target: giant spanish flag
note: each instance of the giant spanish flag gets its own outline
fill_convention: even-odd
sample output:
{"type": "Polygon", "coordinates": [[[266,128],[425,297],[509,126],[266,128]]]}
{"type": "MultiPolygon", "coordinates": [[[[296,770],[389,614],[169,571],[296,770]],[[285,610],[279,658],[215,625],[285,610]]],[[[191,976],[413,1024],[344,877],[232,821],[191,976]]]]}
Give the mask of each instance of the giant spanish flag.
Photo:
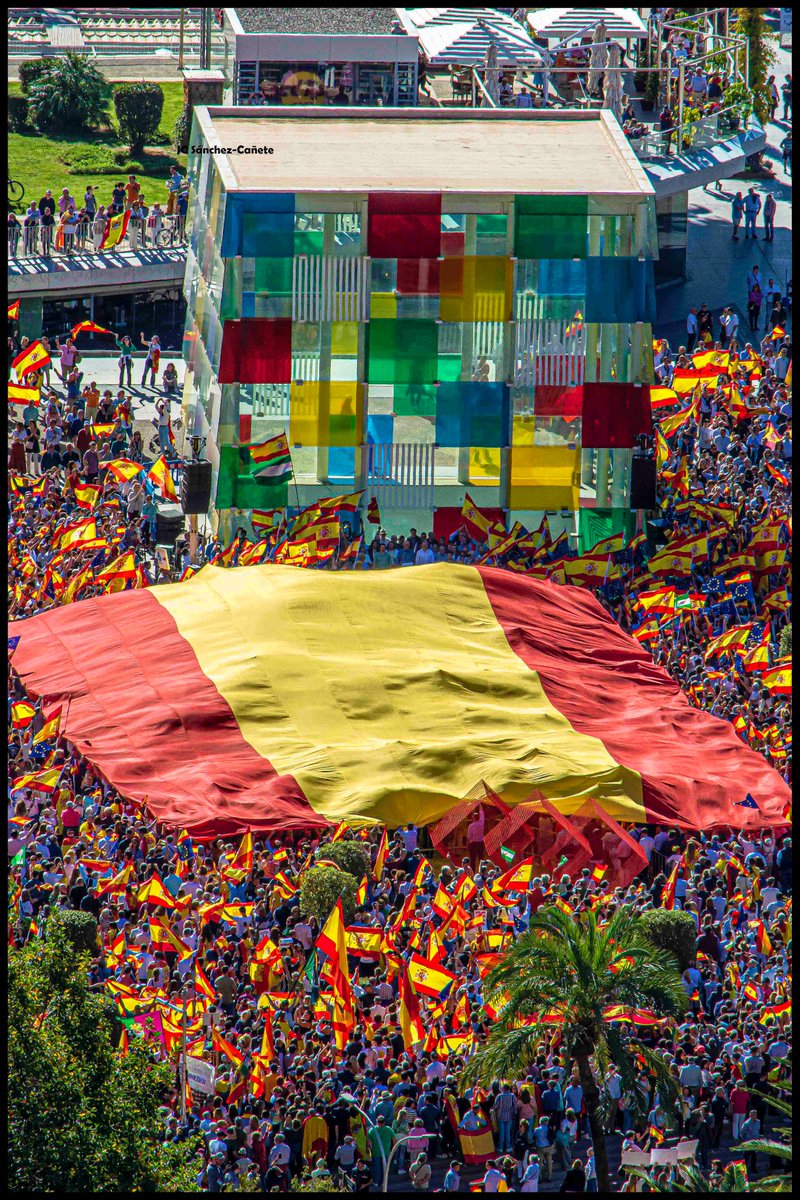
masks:
{"type": "Polygon", "coordinates": [[[593,796],[616,820],[665,822],[691,828],[781,826],[790,791],[780,775],[737,737],[731,725],[696,708],[638,643],[621,630],[590,593],[494,568],[441,563],[394,572],[325,573],[265,564],[230,570],[209,565],[186,582],[93,597],[16,622],[14,666],[30,694],[64,706],[61,732],[128,798],[146,801],[154,816],[199,836],[257,830],[325,827],[345,820],[353,829],[376,820],[390,826],[435,823],[482,780],[511,806],[524,801],[535,787],[568,816],[593,796]],[[734,805],[748,791],[758,801],[757,810],[734,805]]]}

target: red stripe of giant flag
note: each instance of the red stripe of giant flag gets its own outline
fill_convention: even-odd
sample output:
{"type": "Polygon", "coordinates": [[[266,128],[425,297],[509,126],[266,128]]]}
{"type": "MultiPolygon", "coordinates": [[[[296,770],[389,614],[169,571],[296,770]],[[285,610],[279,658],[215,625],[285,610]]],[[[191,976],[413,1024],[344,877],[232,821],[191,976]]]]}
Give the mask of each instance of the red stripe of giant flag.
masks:
{"type": "Polygon", "coordinates": [[[344,820],[354,829],[375,816],[388,825],[435,823],[483,778],[509,805],[526,800],[534,771],[547,798],[569,813],[579,797],[594,796],[615,819],[705,828],[732,822],[741,829],[781,824],[790,791],[779,774],[738,739],[731,725],[692,707],[676,685],[586,592],[495,569],[438,564],[388,575],[305,572],[264,564],[239,572],[208,566],[186,583],[95,597],[15,622],[15,665],[29,694],[64,706],[63,732],[125,796],[144,799],[157,817],[198,836],[278,829],[323,828],[344,820]],[[377,736],[390,752],[376,792],[374,766],[368,749],[377,736]],[[419,741],[408,735],[407,698],[413,698],[419,741]],[[758,811],[732,805],[748,791],[758,802],[758,811]],[[356,633],[366,653],[351,654],[356,633]],[[409,660],[409,643],[422,652],[409,660]],[[501,689],[504,705],[490,703],[501,689]]]}

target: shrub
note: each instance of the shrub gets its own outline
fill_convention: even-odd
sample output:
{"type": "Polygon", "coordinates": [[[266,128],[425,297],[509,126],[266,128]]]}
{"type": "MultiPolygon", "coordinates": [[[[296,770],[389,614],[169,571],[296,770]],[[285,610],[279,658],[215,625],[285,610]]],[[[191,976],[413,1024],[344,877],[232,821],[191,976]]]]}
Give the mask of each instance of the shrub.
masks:
{"type": "Polygon", "coordinates": [[[18,71],[18,75],[21,91],[24,96],[28,96],[31,85],[51,70],[57,60],[53,58],[42,58],[38,59],[27,60],[20,64],[18,71]]]}
{"type": "Polygon", "coordinates": [[[293,1180],[290,1186],[291,1191],[303,1193],[324,1192],[328,1193],[339,1192],[339,1185],[330,1177],[321,1177],[313,1178],[304,1176],[293,1180]]]}
{"type": "Polygon", "coordinates": [[[158,84],[144,81],[119,84],[114,88],[113,101],[121,136],[132,149],[140,149],[157,135],[164,105],[164,92],[158,84]]]}
{"type": "Polygon", "coordinates": [[[20,133],[24,132],[28,125],[29,107],[29,102],[26,96],[8,94],[8,125],[13,132],[20,133]]]}
{"type": "Polygon", "coordinates": [[[41,130],[59,130],[68,133],[76,128],[96,127],[108,120],[109,86],[104,76],[86,57],[73,53],[54,59],[52,67],[30,85],[29,92],[31,120],[41,130]]]}
{"type": "Polygon", "coordinates": [[[349,873],[330,867],[312,867],[301,876],[300,887],[300,910],[305,915],[314,915],[321,925],[327,920],[338,899],[342,899],[345,922],[351,922],[356,910],[355,895],[359,882],[349,873]]]}
{"type": "Polygon", "coordinates": [[[780,633],[779,646],[780,657],[787,656],[792,654],[792,626],[790,622],[780,633]]]}
{"type": "Polygon", "coordinates": [[[347,872],[359,881],[370,871],[370,857],[368,849],[363,842],[347,839],[330,844],[324,845],[318,849],[315,855],[315,860],[329,860],[335,863],[343,871],[347,872]]]}
{"type": "Polygon", "coordinates": [[[682,973],[695,962],[697,929],[694,919],[690,914],[682,911],[658,909],[645,912],[642,917],[646,935],[653,945],[674,954],[682,973]]]}
{"type": "Polygon", "coordinates": [[[747,49],[743,46],[739,52],[739,67],[742,77],[749,66],[749,83],[753,98],[753,105],[756,116],[764,127],[768,122],[772,95],[766,80],[776,61],[775,35],[764,19],[765,8],[735,8],[730,11],[731,31],[747,39],[747,49]]]}
{"type": "Polygon", "coordinates": [[[191,133],[191,115],[187,106],[176,120],[173,131],[173,144],[177,153],[182,154],[188,151],[189,138],[191,133]]]}
{"type": "Polygon", "coordinates": [[[121,178],[124,174],[142,172],[144,168],[140,162],[130,159],[128,149],[113,149],[105,145],[80,143],[67,148],[59,158],[69,174],[78,175],[94,174],[121,178]]]}
{"type": "Polygon", "coordinates": [[[92,914],[79,911],[62,911],[58,910],[51,915],[48,921],[47,928],[48,935],[58,936],[61,932],[76,950],[94,952],[98,949],[98,923],[92,914]]]}

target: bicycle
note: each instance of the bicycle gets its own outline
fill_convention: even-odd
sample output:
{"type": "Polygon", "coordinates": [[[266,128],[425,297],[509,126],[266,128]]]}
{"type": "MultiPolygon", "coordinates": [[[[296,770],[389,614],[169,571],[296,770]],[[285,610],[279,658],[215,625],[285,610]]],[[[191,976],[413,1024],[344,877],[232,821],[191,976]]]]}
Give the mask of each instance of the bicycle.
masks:
{"type": "Polygon", "coordinates": [[[177,244],[182,244],[183,240],[180,235],[178,219],[174,216],[164,217],[164,222],[156,240],[156,245],[160,248],[169,248],[177,244]]]}
{"type": "Polygon", "coordinates": [[[21,183],[8,176],[8,199],[9,207],[13,209],[21,206],[25,193],[25,188],[21,183]]]}

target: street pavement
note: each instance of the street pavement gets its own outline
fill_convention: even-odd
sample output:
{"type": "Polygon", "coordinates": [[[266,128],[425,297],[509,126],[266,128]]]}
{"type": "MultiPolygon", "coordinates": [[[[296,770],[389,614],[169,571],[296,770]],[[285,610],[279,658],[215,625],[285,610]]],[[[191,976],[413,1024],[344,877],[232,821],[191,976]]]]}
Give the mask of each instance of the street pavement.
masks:
{"type": "MultiPolygon", "coordinates": [[[[767,146],[765,157],[774,166],[775,178],[760,180],[733,178],[722,181],[722,190],[697,188],[689,192],[689,211],[687,261],[687,278],[682,283],[659,289],[657,295],[658,315],[657,328],[659,336],[666,336],[673,348],[685,341],[688,310],[705,302],[717,318],[723,306],[733,305],[739,317],[741,330],[747,331],[747,273],[757,263],[765,285],[771,277],[783,294],[792,275],[791,236],[791,176],[784,171],[779,144],[791,129],[791,123],[780,119],[767,125],[767,146]],[[738,242],[732,241],[731,202],[739,190],[744,195],[754,185],[763,202],[771,192],[777,201],[774,242],[763,241],[763,216],[758,221],[759,241],[745,240],[741,225],[738,242]]],[[[791,50],[780,48],[774,70],[778,88],[791,68],[791,50]]],[[[791,316],[786,327],[791,331],[791,316]]],[[[782,105],[776,115],[781,118],[782,105]]]]}

